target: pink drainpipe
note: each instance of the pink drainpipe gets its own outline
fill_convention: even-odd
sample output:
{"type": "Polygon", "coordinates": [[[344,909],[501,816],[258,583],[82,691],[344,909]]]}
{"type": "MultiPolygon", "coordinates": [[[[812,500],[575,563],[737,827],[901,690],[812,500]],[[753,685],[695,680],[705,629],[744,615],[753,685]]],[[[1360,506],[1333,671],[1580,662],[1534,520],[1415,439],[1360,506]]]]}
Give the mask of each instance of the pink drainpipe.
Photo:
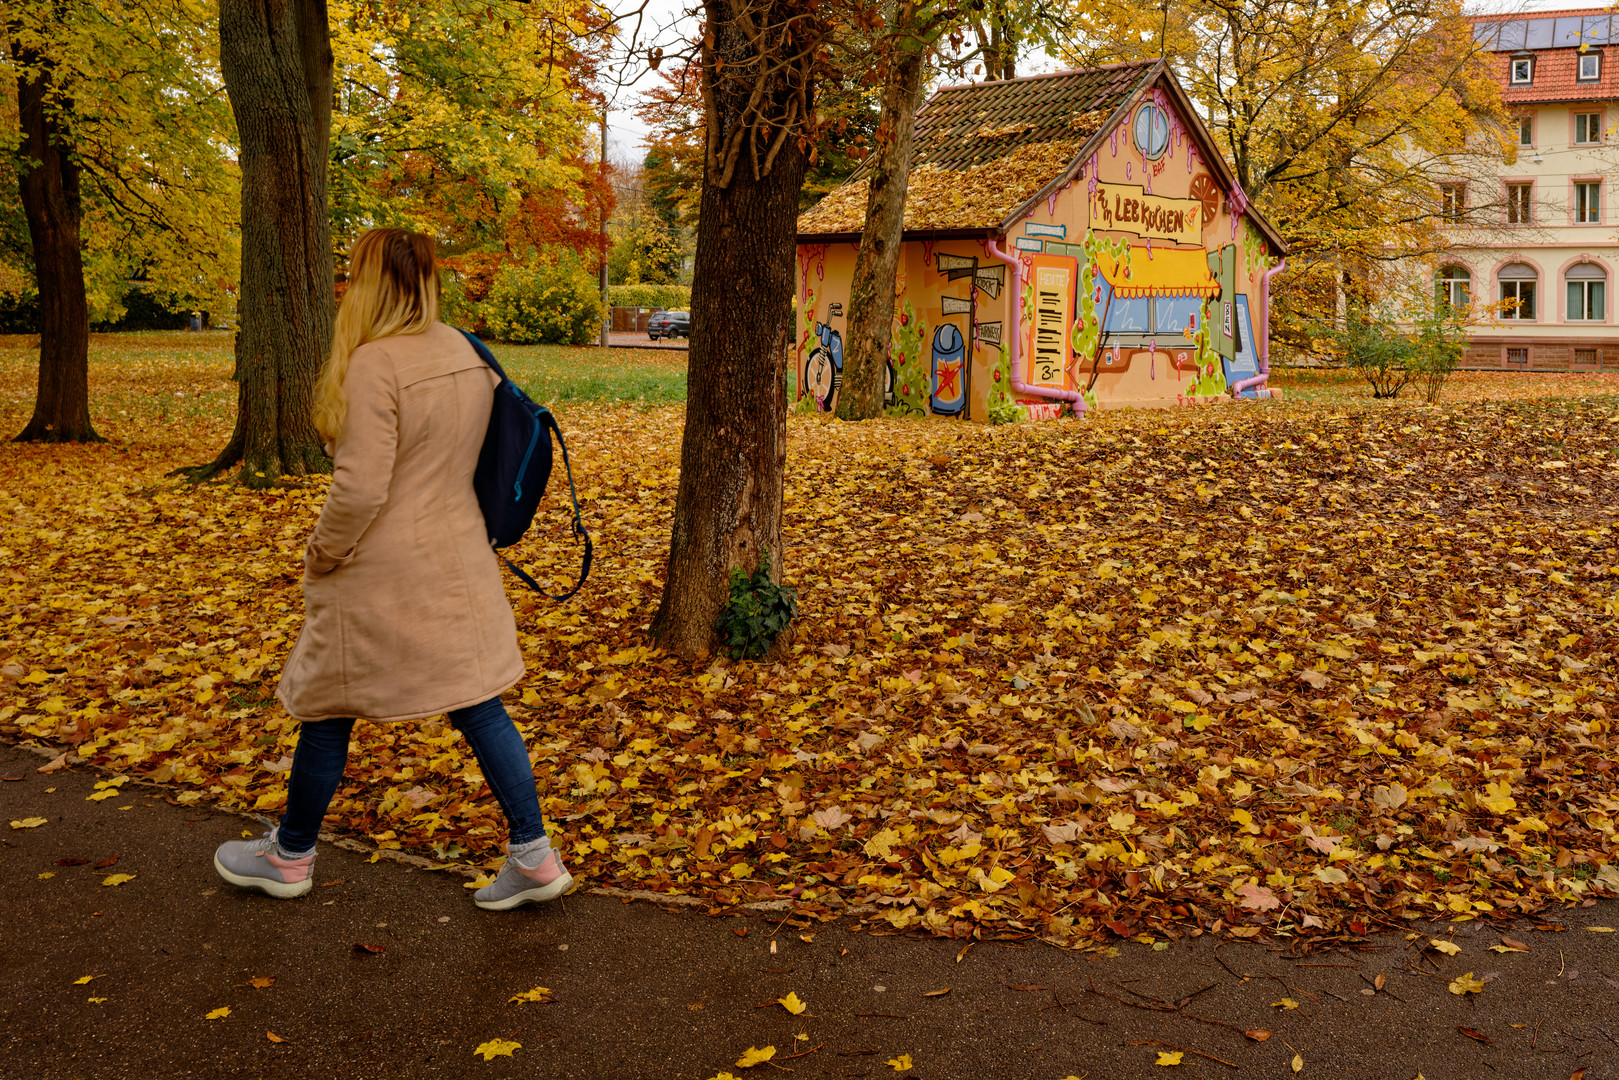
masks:
{"type": "Polygon", "coordinates": [[[1021,333],[1023,278],[1021,265],[1015,255],[1010,255],[1003,251],[994,239],[985,239],[985,245],[988,253],[1009,266],[1013,276],[1013,288],[1011,298],[1014,316],[1011,320],[1010,357],[1009,367],[1012,373],[1011,386],[1016,393],[1069,402],[1081,418],[1086,414],[1086,404],[1080,392],[1031,385],[1021,380],[1019,372],[1019,345],[1021,333]]]}
{"type": "Polygon", "coordinates": [[[1266,271],[1262,277],[1262,304],[1260,320],[1264,330],[1261,346],[1257,351],[1260,370],[1259,374],[1234,384],[1231,388],[1233,395],[1239,394],[1244,390],[1251,387],[1263,387],[1267,380],[1270,370],[1268,354],[1270,331],[1269,321],[1270,291],[1271,278],[1287,267],[1285,256],[1278,265],[1266,271]]]}

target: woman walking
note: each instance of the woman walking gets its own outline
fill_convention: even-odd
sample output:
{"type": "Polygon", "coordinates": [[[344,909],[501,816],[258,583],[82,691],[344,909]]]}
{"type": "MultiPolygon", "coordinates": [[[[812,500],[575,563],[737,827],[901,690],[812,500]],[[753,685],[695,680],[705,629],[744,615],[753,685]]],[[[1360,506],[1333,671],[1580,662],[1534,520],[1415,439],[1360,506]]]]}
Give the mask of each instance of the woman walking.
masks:
{"type": "Polygon", "coordinates": [[[350,282],[336,318],[332,352],[316,387],[315,424],[334,456],[334,480],[304,555],[305,624],[286,664],[276,696],[301,726],[281,822],[261,839],[225,843],[215,852],[214,867],[227,882],[288,899],[310,892],[318,829],[344,772],[354,718],[402,722],[446,713],[468,742],[509,824],[507,860],[495,882],[473,894],[478,907],[500,910],[561,897],[574,883],[547,839],[526,747],[498,697],[524,673],[515,623],[472,485],[491,410],[497,378],[460,333],[438,321],[439,288],[431,238],[401,229],[375,229],[360,236],[351,254],[350,282]]]}

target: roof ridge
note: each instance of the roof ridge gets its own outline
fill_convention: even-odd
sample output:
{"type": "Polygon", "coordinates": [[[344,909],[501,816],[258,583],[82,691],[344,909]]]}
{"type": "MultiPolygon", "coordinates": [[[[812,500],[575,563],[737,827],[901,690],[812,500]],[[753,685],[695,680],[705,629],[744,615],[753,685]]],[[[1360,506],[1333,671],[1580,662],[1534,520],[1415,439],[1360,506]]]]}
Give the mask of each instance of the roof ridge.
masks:
{"type": "Polygon", "coordinates": [[[1516,21],[1527,21],[1536,19],[1579,16],[1594,16],[1619,14],[1613,7],[1595,7],[1593,8],[1567,9],[1513,13],[1495,13],[1468,15],[1463,17],[1472,24],[1516,21]]]}
{"type": "Polygon", "coordinates": [[[929,98],[949,90],[1025,82],[1136,67],[1146,68],[1159,63],[1162,58],[1126,61],[1089,67],[1066,69],[1004,79],[943,85],[935,89],[929,98]]]}

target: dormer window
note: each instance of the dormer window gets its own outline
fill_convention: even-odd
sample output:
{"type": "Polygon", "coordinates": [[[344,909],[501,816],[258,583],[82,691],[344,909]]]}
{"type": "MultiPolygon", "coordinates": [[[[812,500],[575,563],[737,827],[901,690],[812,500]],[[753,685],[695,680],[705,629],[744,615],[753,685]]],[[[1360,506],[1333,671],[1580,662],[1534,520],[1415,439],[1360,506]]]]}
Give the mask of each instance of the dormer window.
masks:
{"type": "Polygon", "coordinates": [[[1601,72],[1601,52],[1593,51],[1578,55],[1577,82],[1594,82],[1600,80],[1601,72]]]}
{"type": "Polygon", "coordinates": [[[1510,62],[1510,84],[1515,85],[1530,85],[1533,80],[1534,58],[1530,57],[1513,57],[1510,62]]]}

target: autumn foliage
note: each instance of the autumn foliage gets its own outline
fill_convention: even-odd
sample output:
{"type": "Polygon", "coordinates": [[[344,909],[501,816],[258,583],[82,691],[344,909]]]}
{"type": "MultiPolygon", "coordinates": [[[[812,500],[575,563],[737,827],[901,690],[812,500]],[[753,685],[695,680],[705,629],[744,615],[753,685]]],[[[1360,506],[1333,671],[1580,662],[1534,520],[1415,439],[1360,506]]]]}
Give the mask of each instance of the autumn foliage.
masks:
{"type": "MultiPolygon", "coordinates": [[[[599,556],[589,589],[561,607],[512,589],[529,676],[507,699],[529,743],[554,836],[587,884],[696,895],[718,906],[784,898],[813,916],[853,913],[876,927],[1031,935],[1070,945],[1141,933],[1349,931],[1419,917],[1493,918],[1619,892],[1615,869],[1615,522],[1619,377],[1458,374],[1443,406],[1368,402],[1348,376],[1286,377],[1287,403],[1096,415],[1085,421],[999,427],[881,420],[853,427],[795,415],[789,425],[784,576],[801,598],[796,640],[779,664],[709,660],[689,668],[643,644],[662,576],[680,438],[679,406],[570,405],[561,412],[599,556]]],[[[0,632],[0,735],[77,753],[115,774],[163,781],[179,801],[278,812],[297,731],[270,696],[301,619],[298,555],[322,499],[324,479],[264,492],[163,479],[171,464],[217,443],[230,424],[227,356],[127,338],[93,352],[94,411],[108,446],[0,448],[0,556],[8,615],[0,632]]],[[[341,833],[475,867],[496,859],[502,820],[463,742],[445,722],[356,727],[356,752],[328,824],[341,833]]],[[[520,554],[533,571],[561,581],[575,558],[555,494],[520,554]]],[[[27,407],[29,353],[13,345],[0,352],[0,413],[14,423],[27,407]]]]}

